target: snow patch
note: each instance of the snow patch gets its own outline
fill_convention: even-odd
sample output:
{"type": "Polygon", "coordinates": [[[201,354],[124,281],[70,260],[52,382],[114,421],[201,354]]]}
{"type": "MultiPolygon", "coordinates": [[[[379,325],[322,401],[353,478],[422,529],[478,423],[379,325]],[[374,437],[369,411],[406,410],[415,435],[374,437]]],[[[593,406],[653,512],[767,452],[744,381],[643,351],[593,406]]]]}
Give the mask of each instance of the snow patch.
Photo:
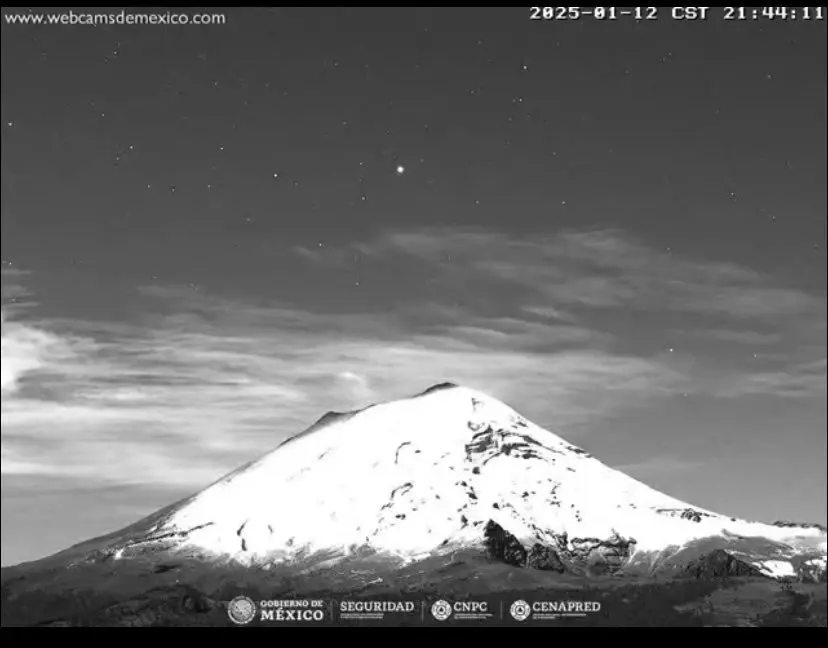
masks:
{"type": "Polygon", "coordinates": [[[787,561],[773,560],[765,561],[759,563],[760,570],[767,575],[773,578],[795,578],[797,574],[791,563],[787,561]]]}

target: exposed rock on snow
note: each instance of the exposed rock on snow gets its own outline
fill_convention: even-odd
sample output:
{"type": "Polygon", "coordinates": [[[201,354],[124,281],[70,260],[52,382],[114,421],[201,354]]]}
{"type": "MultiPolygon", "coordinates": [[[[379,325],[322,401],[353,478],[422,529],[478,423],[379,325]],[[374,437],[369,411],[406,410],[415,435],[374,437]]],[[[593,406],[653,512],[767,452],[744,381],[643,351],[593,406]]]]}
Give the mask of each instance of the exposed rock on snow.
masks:
{"type": "Polygon", "coordinates": [[[685,569],[686,574],[698,579],[708,579],[734,577],[762,576],[763,574],[760,570],[736,558],[720,548],[692,562],[685,569]]]}
{"type": "Polygon", "coordinates": [[[487,554],[491,559],[515,566],[522,567],[526,564],[528,555],[527,551],[516,537],[503,529],[499,524],[489,520],[484,530],[485,545],[487,550],[487,554]]]}
{"type": "Polygon", "coordinates": [[[550,547],[545,546],[538,543],[533,546],[527,557],[526,566],[532,569],[562,573],[566,572],[566,567],[559,557],[555,550],[550,547]]]}

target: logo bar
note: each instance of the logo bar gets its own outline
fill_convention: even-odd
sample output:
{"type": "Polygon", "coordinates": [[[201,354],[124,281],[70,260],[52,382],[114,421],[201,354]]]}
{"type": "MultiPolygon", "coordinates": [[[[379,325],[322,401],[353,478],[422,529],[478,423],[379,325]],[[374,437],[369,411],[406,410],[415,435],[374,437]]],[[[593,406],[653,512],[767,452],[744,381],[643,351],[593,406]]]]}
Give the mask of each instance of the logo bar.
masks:
{"type": "Polygon", "coordinates": [[[256,601],[248,596],[240,595],[227,602],[227,614],[231,622],[236,625],[352,625],[374,624],[387,625],[440,625],[462,623],[500,623],[521,625],[542,622],[547,623],[564,620],[585,619],[602,611],[601,603],[596,601],[503,599],[453,600],[442,598],[435,600],[388,600],[340,599],[336,600],[274,599],[256,601]]]}

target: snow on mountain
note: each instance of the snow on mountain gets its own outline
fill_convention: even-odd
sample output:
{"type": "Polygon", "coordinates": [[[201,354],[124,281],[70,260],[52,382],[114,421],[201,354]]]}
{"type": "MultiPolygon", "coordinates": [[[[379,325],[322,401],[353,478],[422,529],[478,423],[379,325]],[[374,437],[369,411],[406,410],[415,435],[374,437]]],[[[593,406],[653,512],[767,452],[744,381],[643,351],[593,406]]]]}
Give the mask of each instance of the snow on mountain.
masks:
{"type": "Polygon", "coordinates": [[[209,560],[226,560],[260,566],[318,556],[337,557],[377,554],[405,562],[491,543],[493,533],[501,535],[501,542],[517,542],[517,552],[554,554],[564,566],[577,571],[599,563],[613,572],[642,566],[650,571],[697,546],[720,549],[771,578],[795,575],[797,560],[824,573],[827,534],[822,529],[797,525],[777,526],[739,520],[699,508],[659,492],[610,467],[556,435],[528,421],[506,405],[476,390],[445,384],[412,398],[376,405],[348,415],[327,415],[315,426],[179,504],[135,526],[130,533],[113,536],[105,552],[120,558],[155,550],[192,552],[209,560]]]}

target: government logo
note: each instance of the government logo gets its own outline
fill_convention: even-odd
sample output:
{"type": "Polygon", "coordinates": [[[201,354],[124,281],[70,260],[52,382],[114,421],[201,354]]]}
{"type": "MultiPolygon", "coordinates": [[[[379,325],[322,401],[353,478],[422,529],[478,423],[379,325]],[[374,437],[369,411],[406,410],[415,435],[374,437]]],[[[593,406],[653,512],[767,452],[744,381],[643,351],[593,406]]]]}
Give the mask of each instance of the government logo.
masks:
{"type": "Polygon", "coordinates": [[[231,600],[228,605],[228,615],[231,621],[239,625],[245,625],[250,623],[255,618],[256,612],[256,606],[253,600],[245,596],[238,596],[231,600]]]}

